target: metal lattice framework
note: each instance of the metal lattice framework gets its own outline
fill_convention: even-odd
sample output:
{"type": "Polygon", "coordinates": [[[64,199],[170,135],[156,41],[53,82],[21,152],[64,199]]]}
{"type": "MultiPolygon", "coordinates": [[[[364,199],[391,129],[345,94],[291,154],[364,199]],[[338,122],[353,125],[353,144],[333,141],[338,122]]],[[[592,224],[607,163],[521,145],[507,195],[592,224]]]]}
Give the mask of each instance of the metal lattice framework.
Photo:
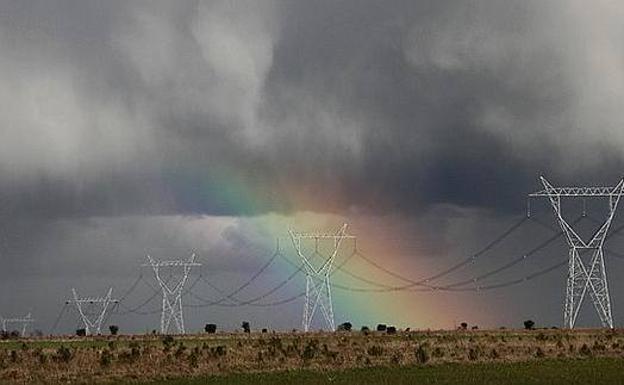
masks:
{"type": "Polygon", "coordinates": [[[7,329],[8,324],[12,323],[16,323],[21,325],[21,329],[20,334],[23,337],[26,333],[27,326],[31,324],[35,321],[31,316],[31,313],[28,313],[25,317],[17,318],[6,318],[2,317],[0,319],[2,326],[2,331],[8,332],[8,327],[7,329]]]}
{"type": "Polygon", "coordinates": [[[340,245],[345,238],[355,238],[355,236],[346,235],[348,225],[344,224],[336,234],[310,233],[298,233],[291,230],[289,232],[294,246],[298,255],[301,259],[306,272],[306,291],[302,325],[305,332],[309,331],[313,317],[319,307],[329,329],[335,331],[335,325],[331,293],[331,287],[330,278],[333,264],[338,252],[340,245]],[[316,267],[311,263],[310,256],[306,256],[302,248],[302,240],[315,240],[316,246],[316,251],[318,254],[318,242],[321,240],[334,240],[333,248],[329,256],[323,261],[319,267],[316,267]]]}
{"type": "Polygon", "coordinates": [[[66,301],[66,304],[73,303],[75,304],[79,314],[85,327],[85,331],[87,335],[93,335],[91,334],[100,335],[101,333],[101,327],[107,311],[111,303],[119,303],[119,301],[112,298],[112,286],[104,297],[86,297],[80,298],[75,289],[72,289],[73,299],[66,301]],[[97,304],[101,304],[100,309],[95,314],[95,318],[91,319],[91,314],[89,314],[85,308],[85,305],[94,305],[97,304]]]}
{"type": "Polygon", "coordinates": [[[614,187],[554,187],[542,176],[540,178],[545,189],[529,195],[531,197],[548,197],[555,213],[556,218],[566,237],[569,248],[568,270],[564,311],[564,327],[573,329],[583,301],[588,291],[603,327],[614,328],[611,303],[604,260],[603,246],[609,229],[615,215],[618,204],[624,190],[624,178],[614,187]],[[608,198],[609,204],[609,210],[605,221],[588,241],[583,240],[567,221],[563,217],[561,206],[561,197],[608,198]]]}
{"type": "Polygon", "coordinates": [[[192,268],[196,266],[200,266],[200,264],[195,262],[195,253],[186,261],[181,260],[163,261],[156,261],[149,256],[147,256],[149,263],[143,266],[149,266],[153,268],[156,280],[161,288],[163,295],[161,319],[161,333],[165,334],[169,331],[169,327],[173,319],[178,333],[183,335],[185,331],[183,315],[182,296],[184,286],[188,279],[189,274],[192,268]],[[160,269],[164,267],[172,269],[178,268],[182,268],[182,276],[178,282],[172,287],[160,276],[160,269]]]}

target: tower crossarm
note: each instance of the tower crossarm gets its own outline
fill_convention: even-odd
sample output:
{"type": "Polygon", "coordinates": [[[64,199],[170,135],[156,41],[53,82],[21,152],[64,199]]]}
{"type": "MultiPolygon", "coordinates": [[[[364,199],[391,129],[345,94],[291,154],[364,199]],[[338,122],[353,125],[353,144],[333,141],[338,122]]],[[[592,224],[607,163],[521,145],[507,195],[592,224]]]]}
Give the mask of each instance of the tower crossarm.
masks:
{"type": "Polygon", "coordinates": [[[581,187],[555,187],[542,190],[529,194],[530,197],[547,197],[551,196],[566,197],[615,197],[621,194],[618,190],[619,185],[614,187],[603,186],[581,187]]]}
{"type": "Polygon", "coordinates": [[[113,303],[119,303],[119,300],[115,299],[108,299],[104,297],[95,297],[93,298],[89,297],[87,298],[83,298],[71,299],[66,301],[66,304],[73,303],[102,303],[106,302],[113,303]]]}
{"type": "Polygon", "coordinates": [[[11,323],[22,323],[27,322],[31,323],[35,321],[35,319],[28,316],[26,317],[20,318],[2,318],[3,323],[4,322],[11,323]]]}
{"type": "Polygon", "coordinates": [[[196,262],[183,261],[179,260],[173,260],[169,261],[161,261],[150,263],[143,264],[142,266],[157,267],[186,267],[201,266],[201,264],[196,262]]]}

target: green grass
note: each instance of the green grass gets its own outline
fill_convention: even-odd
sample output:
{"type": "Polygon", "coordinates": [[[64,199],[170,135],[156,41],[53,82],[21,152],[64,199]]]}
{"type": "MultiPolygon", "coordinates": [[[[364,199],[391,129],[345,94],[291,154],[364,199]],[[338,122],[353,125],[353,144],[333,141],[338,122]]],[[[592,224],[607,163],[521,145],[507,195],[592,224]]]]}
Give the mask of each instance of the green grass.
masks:
{"type": "Polygon", "coordinates": [[[314,385],[322,384],[343,385],[434,385],[581,385],[600,384],[611,385],[624,384],[624,359],[598,359],[572,360],[546,360],[512,363],[451,364],[432,366],[355,369],[337,372],[296,371],[258,374],[236,374],[225,376],[202,377],[189,379],[180,379],[148,383],[152,385],[253,385],[279,385],[283,384],[314,385]]]}

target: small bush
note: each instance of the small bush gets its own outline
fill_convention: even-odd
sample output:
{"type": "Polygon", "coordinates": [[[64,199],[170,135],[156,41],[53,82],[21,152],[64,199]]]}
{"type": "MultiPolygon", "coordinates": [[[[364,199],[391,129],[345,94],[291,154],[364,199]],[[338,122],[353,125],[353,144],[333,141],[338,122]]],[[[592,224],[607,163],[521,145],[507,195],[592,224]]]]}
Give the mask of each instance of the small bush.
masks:
{"type": "Polygon", "coordinates": [[[315,339],[311,339],[313,340],[309,340],[304,349],[302,353],[302,358],[305,360],[309,360],[313,358],[317,355],[319,349],[318,345],[318,341],[315,339]]]}
{"type": "Polygon", "coordinates": [[[197,368],[199,365],[199,354],[195,351],[194,351],[189,355],[188,360],[189,358],[189,365],[194,368],[197,368]]]}
{"type": "Polygon", "coordinates": [[[368,355],[373,356],[382,356],[384,353],[384,349],[382,346],[376,345],[370,346],[367,350],[368,355]]]}
{"type": "Polygon", "coordinates": [[[341,324],[340,324],[337,329],[339,331],[343,331],[350,332],[352,329],[352,325],[350,322],[346,322],[341,324]]]}
{"type": "Polygon", "coordinates": [[[209,334],[215,334],[217,329],[217,325],[215,324],[206,324],[204,328],[205,332],[209,334]]]}
{"type": "Polygon", "coordinates": [[[82,337],[86,336],[86,330],[85,328],[81,328],[76,330],[76,335],[82,337]]]}
{"type": "Polygon", "coordinates": [[[392,335],[396,334],[397,332],[396,327],[392,326],[388,326],[390,327],[387,327],[386,332],[387,334],[392,335]]]}
{"type": "Polygon", "coordinates": [[[527,330],[533,330],[535,323],[535,322],[531,320],[528,320],[524,321],[524,328],[527,330]]]}
{"type": "Polygon", "coordinates": [[[535,355],[537,358],[541,358],[545,357],[545,354],[542,348],[540,347],[538,347],[536,351],[535,355]]]}
{"type": "Polygon", "coordinates": [[[588,356],[592,356],[592,352],[591,348],[590,348],[585,344],[583,344],[579,350],[579,352],[581,355],[588,356]]]}
{"type": "Polygon", "coordinates": [[[67,363],[72,359],[73,355],[71,351],[68,347],[61,345],[57,350],[54,358],[58,361],[60,362],[67,363]]]}
{"type": "Polygon", "coordinates": [[[110,325],[109,328],[110,334],[113,335],[117,335],[119,331],[119,327],[116,325],[110,325]]]}
{"type": "Polygon", "coordinates": [[[387,327],[386,324],[378,324],[376,328],[376,329],[378,332],[382,332],[386,331],[387,327]]]}
{"type": "Polygon", "coordinates": [[[170,347],[175,343],[175,339],[171,335],[167,335],[163,337],[162,338],[162,342],[165,347],[170,347]]]}
{"type": "Polygon", "coordinates": [[[101,352],[99,363],[100,361],[100,366],[105,367],[107,367],[111,365],[112,361],[112,356],[113,358],[111,351],[107,349],[106,349],[101,352]]]}
{"type": "Polygon", "coordinates": [[[429,354],[425,347],[423,345],[419,345],[415,352],[416,360],[418,363],[423,364],[427,363],[430,359],[429,354]]]}

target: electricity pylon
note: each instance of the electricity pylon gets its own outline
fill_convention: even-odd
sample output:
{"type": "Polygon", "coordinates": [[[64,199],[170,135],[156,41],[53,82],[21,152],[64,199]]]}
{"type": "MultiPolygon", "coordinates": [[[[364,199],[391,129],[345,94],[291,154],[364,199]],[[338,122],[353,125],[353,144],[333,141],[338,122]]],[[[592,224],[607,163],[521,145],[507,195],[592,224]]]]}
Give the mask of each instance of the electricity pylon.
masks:
{"type": "Polygon", "coordinates": [[[200,264],[195,262],[195,254],[193,254],[188,261],[179,260],[171,261],[155,261],[148,255],[149,263],[143,266],[150,266],[154,269],[155,277],[162,290],[163,295],[161,319],[161,334],[167,334],[171,321],[173,319],[179,334],[184,334],[185,330],[183,316],[182,296],[184,286],[188,278],[191,268],[195,266],[200,266],[200,264]],[[172,287],[160,277],[160,267],[177,268],[182,267],[182,277],[177,284],[172,287]]]}
{"type": "Polygon", "coordinates": [[[6,318],[2,317],[1,320],[2,325],[2,329],[4,332],[8,332],[7,325],[10,323],[14,323],[21,324],[21,330],[20,334],[23,338],[24,337],[26,333],[26,329],[28,325],[33,323],[34,319],[31,317],[31,313],[28,313],[25,317],[17,318],[6,318]]]}
{"type": "Polygon", "coordinates": [[[344,224],[336,234],[302,233],[297,233],[290,230],[289,231],[293,244],[298,255],[301,259],[306,272],[306,292],[302,325],[305,332],[309,331],[314,314],[319,307],[329,329],[335,331],[335,325],[332,302],[330,276],[331,276],[333,263],[337,255],[340,245],[345,238],[356,238],[346,234],[348,224],[344,224]],[[330,255],[321,263],[319,267],[315,267],[311,262],[311,256],[306,256],[302,248],[302,239],[313,239],[315,242],[315,254],[318,254],[318,244],[319,240],[334,240],[333,248],[330,255]]]}
{"type": "Polygon", "coordinates": [[[556,219],[565,235],[569,248],[568,270],[564,311],[564,327],[573,329],[587,291],[590,296],[603,327],[614,328],[611,303],[604,260],[603,245],[616,212],[617,207],[624,190],[624,178],[614,187],[553,187],[543,176],[541,179],[544,189],[528,196],[533,197],[548,197],[554,211],[556,219]],[[561,197],[584,198],[608,197],[609,209],[606,220],[588,241],[583,240],[567,221],[563,217],[561,206],[561,197]],[[583,259],[581,253],[587,254],[591,257],[583,259]]]}
{"type": "Polygon", "coordinates": [[[85,327],[85,332],[88,336],[92,334],[101,335],[101,327],[107,310],[111,303],[118,303],[119,301],[112,298],[112,286],[104,297],[89,297],[79,298],[75,289],[72,289],[73,299],[66,301],[66,304],[74,303],[75,304],[83,322],[85,327]],[[88,313],[84,307],[85,304],[90,305],[101,304],[101,308],[95,312],[95,319],[90,319],[91,314],[88,313]]]}

